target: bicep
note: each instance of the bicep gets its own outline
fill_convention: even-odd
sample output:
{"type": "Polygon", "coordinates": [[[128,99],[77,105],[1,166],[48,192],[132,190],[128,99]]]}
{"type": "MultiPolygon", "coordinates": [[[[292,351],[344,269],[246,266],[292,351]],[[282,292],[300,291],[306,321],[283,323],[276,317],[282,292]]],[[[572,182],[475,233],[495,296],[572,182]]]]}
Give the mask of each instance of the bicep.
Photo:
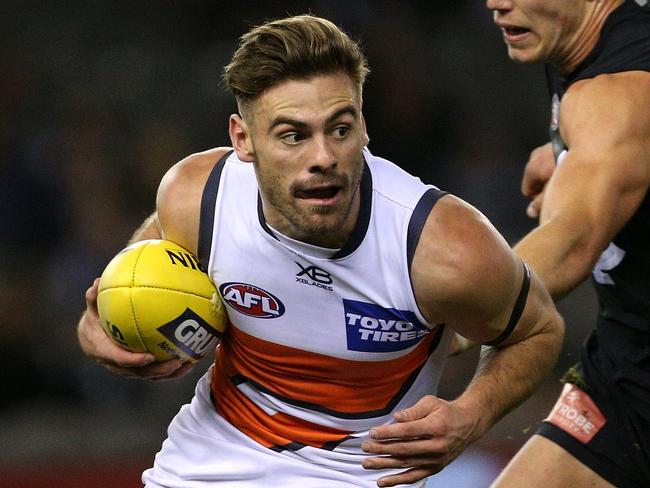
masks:
{"type": "Polygon", "coordinates": [[[430,322],[447,324],[464,337],[475,342],[486,343],[500,336],[508,324],[524,281],[524,268],[507,243],[487,220],[475,209],[459,200],[446,198],[439,201],[428,219],[416,250],[412,268],[413,282],[417,301],[424,315],[430,322]]]}
{"type": "Polygon", "coordinates": [[[569,91],[563,100],[560,113],[563,135],[570,148],[566,157],[556,170],[549,183],[541,216],[541,224],[557,221],[567,227],[567,237],[584,234],[585,245],[597,252],[603,249],[633,215],[645,196],[650,182],[650,74],[623,73],[584,81],[569,91]]]}
{"type": "Polygon", "coordinates": [[[156,207],[163,237],[184,247],[192,252],[197,254],[201,207],[201,201],[205,184],[215,164],[228,150],[224,148],[217,148],[205,152],[192,155],[173,166],[163,178],[158,190],[156,207]]]}
{"type": "Polygon", "coordinates": [[[590,150],[585,150],[579,146],[571,149],[563,162],[555,172],[548,185],[540,219],[540,225],[555,225],[563,229],[565,233],[558,233],[558,239],[565,238],[582,241],[581,246],[598,254],[620,230],[636,211],[642,202],[648,189],[648,155],[641,152],[638,145],[632,141],[619,147],[613,147],[596,155],[590,150]]]}
{"type": "MultiPolygon", "coordinates": [[[[493,347],[502,347],[521,342],[540,333],[551,332],[557,321],[557,313],[551,297],[538,276],[520,258],[515,258],[514,263],[518,271],[515,279],[508,278],[505,273],[495,273],[492,279],[473,290],[473,294],[479,294],[490,301],[483,300],[478,302],[482,305],[474,317],[460,315],[456,321],[450,324],[457,332],[471,340],[493,347]]],[[[477,298],[469,298],[475,302],[477,298]]]]}
{"type": "Polygon", "coordinates": [[[557,322],[557,313],[551,297],[538,276],[531,269],[529,286],[524,296],[522,296],[523,307],[519,310],[516,303],[511,312],[518,315],[511,316],[511,320],[516,319],[516,323],[513,326],[511,333],[496,344],[486,344],[501,347],[513,344],[543,332],[557,322]]]}
{"type": "Polygon", "coordinates": [[[198,235],[199,217],[197,208],[201,205],[195,202],[196,196],[184,190],[188,185],[187,178],[182,174],[184,169],[174,166],[164,177],[158,190],[156,206],[163,238],[174,242],[184,247],[192,252],[196,253],[198,235]]]}

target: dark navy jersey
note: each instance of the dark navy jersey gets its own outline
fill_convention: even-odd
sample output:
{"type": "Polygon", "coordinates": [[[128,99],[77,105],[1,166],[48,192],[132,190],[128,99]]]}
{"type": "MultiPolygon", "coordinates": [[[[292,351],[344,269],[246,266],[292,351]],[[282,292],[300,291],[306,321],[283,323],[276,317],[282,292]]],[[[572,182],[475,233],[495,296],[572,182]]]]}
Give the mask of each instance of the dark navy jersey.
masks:
{"type": "MultiPolygon", "coordinates": [[[[614,388],[626,394],[631,407],[650,420],[650,194],[646,196],[638,210],[615,237],[601,256],[593,271],[593,280],[599,300],[599,315],[596,329],[585,343],[581,355],[582,368],[586,378],[607,388],[614,388]]],[[[627,0],[609,15],[605,23],[596,46],[584,61],[568,76],[563,77],[551,66],[546,67],[549,87],[553,100],[553,111],[550,130],[556,158],[565,150],[570,150],[560,136],[558,116],[559,105],[563,95],[573,83],[600,75],[630,71],[650,71],[650,9],[641,7],[633,0],[627,0]]],[[[606,99],[593,101],[605,104],[612,103],[606,99]]]]}

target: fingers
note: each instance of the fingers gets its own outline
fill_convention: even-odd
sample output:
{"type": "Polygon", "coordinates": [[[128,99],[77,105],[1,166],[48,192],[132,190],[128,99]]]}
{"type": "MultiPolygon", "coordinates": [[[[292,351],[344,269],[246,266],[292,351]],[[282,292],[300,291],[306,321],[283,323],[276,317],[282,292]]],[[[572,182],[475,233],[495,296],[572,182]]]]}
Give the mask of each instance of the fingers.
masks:
{"type": "MultiPolygon", "coordinates": [[[[367,453],[404,459],[406,458],[424,456],[442,456],[447,452],[449,445],[445,438],[430,438],[428,439],[411,439],[396,441],[367,441],[362,444],[362,450],[367,453]]],[[[382,458],[368,458],[368,460],[373,459],[379,460],[373,464],[378,465],[382,468],[389,467],[388,463],[391,458],[384,457],[382,458]]]]}
{"type": "Polygon", "coordinates": [[[93,358],[97,361],[103,364],[109,364],[120,367],[141,367],[153,363],[156,357],[150,353],[137,353],[129,351],[117,345],[110,339],[101,326],[99,317],[90,310],[86,310],[80,320],[77,331],[80,345],[85,354],[93,358]]]}
{"type": "MultiPolygon", "coordinates": [[[[412,406],[396,412],[394,416],[397,422],[410,422],[425,418],[436,410],[441,405],[445,402],[432,395],[426,395],[419,400],[412,406]]],[[[395,426],[399,426],[401,424],[395,424],[395,426]]]]}
{"type": "Polygon", "coordinates": [[[426,440],[413,440],[405,442],[396,441],[364,442],[361,448],[366,452],[370,452],[381,455],[377,457],[366,458],[362,463],[363,468],[375,470],[396,469],[408,469],[400,474],[383,477],[378,480],[378,486],[390,486],[413,483],[439,472],[453,459],[450,455],[446,441],[438,439],[430,439],[426,440]]]}
{"type": "Polygon", "coordinates": [[[184,362],[182,366],[175,371],[170,375],[165,378],[170,380],[174,379],[178,379],[183,377],[187,375],[193,369],[194,365],[195,364],[188,362],[184,362]]]}
{"type": "Polygon", "coordinates": [[[90,288],[88,288],[85,294],[87,311],[95,315],[98,315],[97,308],[97,300],[100,278],[96,278],[90,288]]]}
{"type": "Polygon", "coordinates": [[[192,368],[194,364],[188,363],[183,363],[179,358],[167,361],[139,367],[124,367],[113,364],[105,363],[106,367],[113,372],[129,378],[135,378],[156,381],[176,379],[186,375],[192,368]]]}
{"type": "Polygon", "coordinates": [[[522,180],[521,189],[522,194],[527,197],[532,198],[542,192],[547,182],[551,177],[555,169],[555,161],[551,142],[539,147],[532,151],[528,162],[527,162],[522,180]]]}
{"type": "Polygon", "coordinates": [[[527,216],[534,219],[539,218],[541,211],[544,195],[543,191],[537,195],[529,204],[526,210],[527,216]]]}
{"type": "Polygon", "coordinates": [[[437,473],[443,468],[439,468],[415,468],[396,475],[391,475],[380,478],[377,482],[377,486],[382,487],[390,487],[402,484],[411,484],[419,481],[437,473]]]}
{"type": "Polygon", "coordinates": [[[92,285],[86,292],[87,307],[80,320],[77,328],[78,340],[84,353],[110,369],[125,376],[134,376],[138,377],[168,375],[177,370],[181,365],[180,360],[175,367],[169,366],[158,369],[151,370],[141,369],[136,372],[129,372],[131,368],[142,368],[156,362],[155,356],[150,353],[138,353],[126,350],[113,342],[105,332],[101,325],[101,321],[97,312],[97,298],[99,279],[95,279],[92,285]]]}
{"type": "Polygon", "coordinates": [[[370,439],[362,443],[361,450],[374,456],[364,460],[361,465],[366,469],[380,470],[385,469],[406,469],[400,473],[378,479],[378,486],[390,486],[413,483],[439,472],[461,452],[467,443],[470,422],[467,421],[465,414],[451,403],[428,394],[411,407],[395,413],[396,423],[376,427],[370,430],[370,439]]]}
{"type": "Polygon", "coordinates": [[[395,475],[389,475],[378,480],[378,486],[392,486],[400,484],[407,484],[414,483],[418,481],[441,471],[449,462],[443,453],[439,455],[428,453],[426,455],[418,456],[408,456],[400,457],[396,456],[367,458],[362,463],[363,468],[375,470],[396,469],[407,469],[403,472],[395,475]]]}
{"type": "Polygon", "coordinates": [[[116,344],[103,329],[97,310],[97,298],[100,279],[96,278],[85,294],[87,306],[79,322],[77,332],[80,345],[85,354],[89,356],[113,372],[129,378],[138,378],[152,380],[163,380],[180,378],[190,372],[194,364],[188,362],[184,363],[178,359],[157,363],[154,355],[148,352],[132,352],[116,344]]]}
{"type": "Polygon", "coordinates": [[[104,334],[108,342],[102,339],[100,346],[98,344],[97,361],[103,364],[108,364],[122,368],[140,368],[154,363],[157,360],[153,354],[145,352],[139,353],[129,351],[115,344],[104,334]]]}
{"type": "Polygon", "coordinates": [[[369,435],[372,440],[381,440],[401,438],[414,438],[422,436],[429,436],[436,433],[431,430],[433,426],[430,418],[428,422],[424,421],[427,417],[447,402],[445,402],[431,395],[427,395],[412,406],[395,413],[394,416],[398,423],[378,426],[371,429],[369,435]]]}
{"type": "Polygon", "coordinates": [[[454,457],[450,452],[448,443],[443,439],[428,439],[424,440],[410,440],[405,442],[397,441],[371,441],[362,443],[362,449],[367,452],[381,455],[365,459],[362,463],[363,468],[375,470],[396,469],[408,469],[401,473],[380,478],[377,482],[378,486],[394,486],[400,484],[408,484],[416,482],[441,471],[454,457]]]}

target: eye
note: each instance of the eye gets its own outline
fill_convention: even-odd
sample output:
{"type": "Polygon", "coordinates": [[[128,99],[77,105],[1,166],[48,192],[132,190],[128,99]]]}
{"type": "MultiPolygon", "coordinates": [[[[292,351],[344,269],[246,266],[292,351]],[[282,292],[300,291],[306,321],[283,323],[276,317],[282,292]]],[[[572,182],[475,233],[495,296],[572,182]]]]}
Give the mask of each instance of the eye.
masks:
{"type": "Polygon", "coordinates": [[[297,144],[304,139],[303,135],[297,132],[290,132],[282,135],[280,138],[282,141],[288,144],[293,145],[297,144]]]}
{"type": "Polygon", "coordinates": [[[334,128],[333,135],[338,138],[342,138],[346,137],[350,130],[350,127],[346,125],[341,125],[334,128]]]}

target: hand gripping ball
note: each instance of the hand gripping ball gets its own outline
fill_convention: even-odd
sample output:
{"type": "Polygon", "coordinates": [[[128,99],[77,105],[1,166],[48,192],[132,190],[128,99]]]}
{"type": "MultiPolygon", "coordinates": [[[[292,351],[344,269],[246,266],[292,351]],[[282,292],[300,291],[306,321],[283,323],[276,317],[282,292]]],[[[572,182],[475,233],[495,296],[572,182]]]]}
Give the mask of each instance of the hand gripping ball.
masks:
{"type": "Polygon", "coordinates": [[[97,304],[102,326],[112,340],[126,349],[136,352],[151,352],[159,362],[177,358],[195,363],[216,347],[226,327],[228,320],[225,308],[214,285],[195,256],[181,246],[166,240],[144,240],[129,246],[114,257],[105,268],[100,280],[97,304]]]}

